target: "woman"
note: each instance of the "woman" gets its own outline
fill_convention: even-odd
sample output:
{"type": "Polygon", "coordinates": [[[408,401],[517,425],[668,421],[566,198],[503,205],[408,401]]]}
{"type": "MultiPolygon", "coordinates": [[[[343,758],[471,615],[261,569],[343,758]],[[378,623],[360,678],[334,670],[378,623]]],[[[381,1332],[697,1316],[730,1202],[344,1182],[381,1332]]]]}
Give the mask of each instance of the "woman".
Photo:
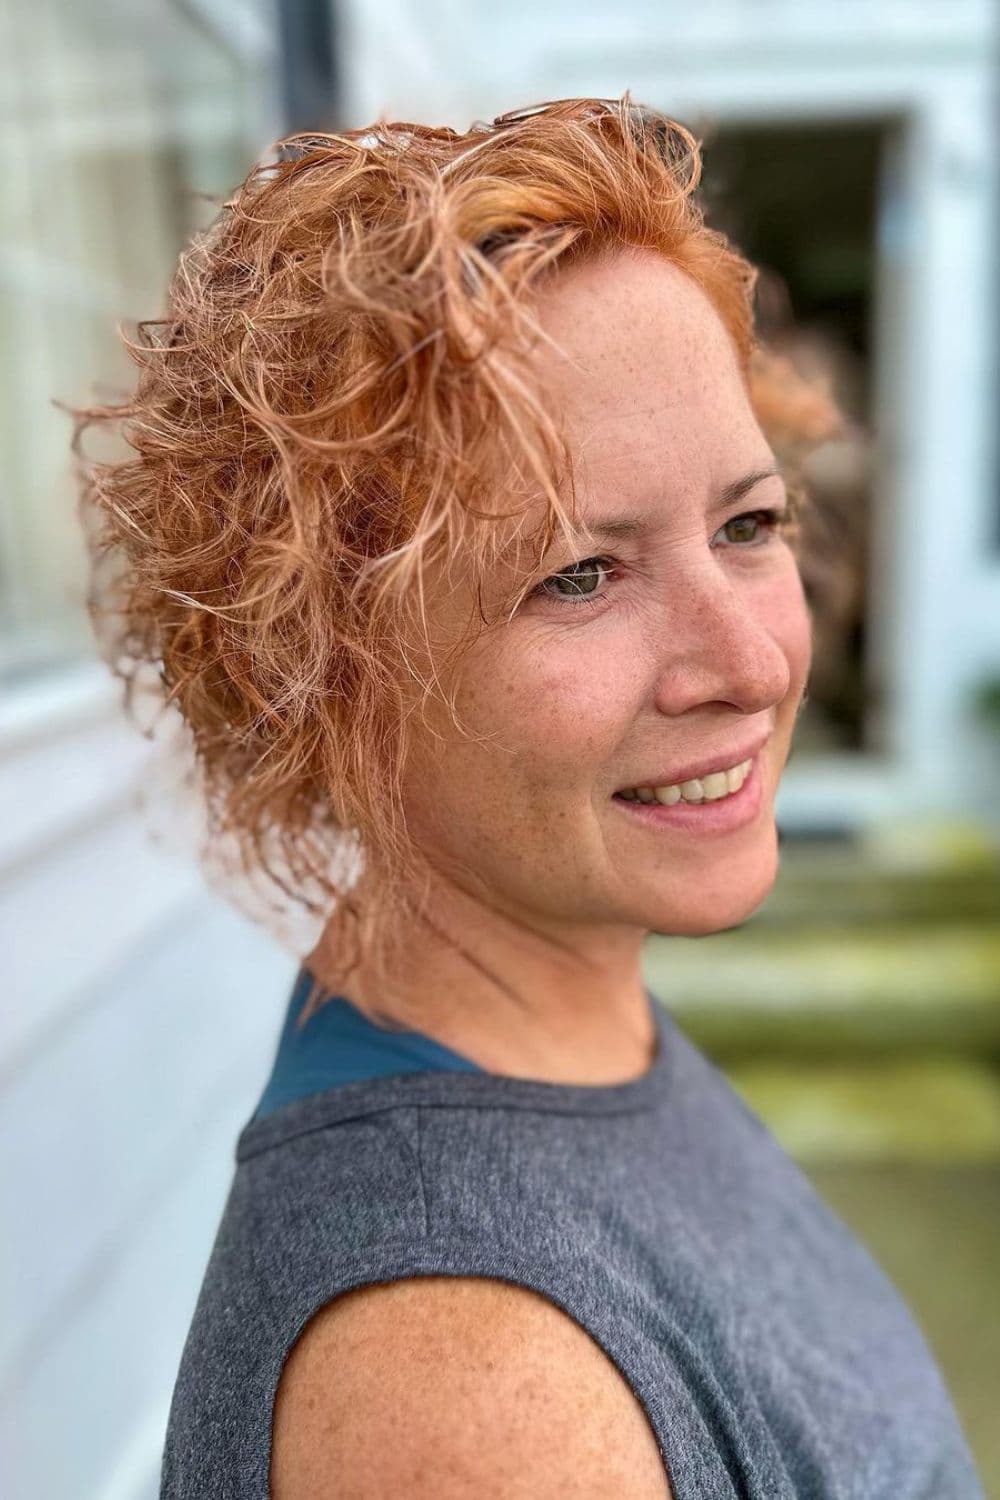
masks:
{"type": "Polygon", "coordinates": [[[215,833],[322,920],[291,997],[270,1081],[237,1143],[237,1167],[185,1348],[166,1434],[162,1497],[322,1497],[782,1497],[969,1500],[981,1493],[959,1423],[919,1329],[892,1286],[757,1119],[644,988],[640,959],[647,932],[700,935],[739,925],[764,901],[778,870],[774,799],[810,671],[811,617],[797,552],[795,458],[837,419],[824,401],[778,377],[752,334],[753,269],[701,218],[697,141],[625,97],[560,101],[465,133],[405,124],[295,140],[276,165],[256,170],[180,264],[167,317],[144,330],[137,395],[125,408],[92,408],[86,421],[127,418],[133,459],[92,469],[87,488],[106,552],[124,562],[101,605],[119,621],[115,662],[154,663],[193,735],[215,833]]]}

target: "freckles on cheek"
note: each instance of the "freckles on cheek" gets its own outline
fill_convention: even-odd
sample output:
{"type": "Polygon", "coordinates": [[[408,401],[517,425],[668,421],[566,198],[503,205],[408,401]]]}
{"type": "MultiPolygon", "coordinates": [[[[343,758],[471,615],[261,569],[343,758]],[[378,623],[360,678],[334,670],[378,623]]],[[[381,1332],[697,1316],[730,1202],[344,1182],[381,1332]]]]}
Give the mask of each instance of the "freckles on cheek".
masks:
{"type": "Polygon", "coordinates": [[[491,739],[481,768],[491,781],[496,776],[509,785],[516,781],[531,800],[547,801],[550,812],[567,802],[584,783],[589,784],[615,754],[637,710],[642,690],[630,685],[622,663],[635,658],[634,650],[623,651],[621,640],[598,639],[597,632],[513,631],[495,650],[484,651],[469,669],[458,705],[468,724],[491,739]]]}
{"type": "Polygon", "coordinates": [[[621,688],[603,677],[599,663],[585,664],[576,655],[571,663],[553,663],[534,674],[531,682],[522,684],[519,692],[506,699],[510,709],[508,728],[510,741],[519,748],[529,778],[539,785],[569,787],[599,770],[621,737],[622,699],[621,688]]]}

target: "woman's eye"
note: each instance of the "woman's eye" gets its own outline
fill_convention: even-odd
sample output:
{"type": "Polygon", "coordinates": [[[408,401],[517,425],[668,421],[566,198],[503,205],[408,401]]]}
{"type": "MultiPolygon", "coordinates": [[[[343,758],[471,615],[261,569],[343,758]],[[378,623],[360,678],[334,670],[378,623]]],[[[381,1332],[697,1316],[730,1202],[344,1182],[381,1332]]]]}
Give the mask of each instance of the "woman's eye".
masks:
{"type": "Polygon", "coordinates": [[[763,527],[765,534],[763,541],[757,540],[756,533],[752,536],[736,540],[735,545],[742,546],[747,544],[751,546],[766,545],[773,535],[787,518],[787,512],[779,510],[765,508],[739,515],[726,522],[719,531],[725,531],[731,527],[738,527],[743,523],[751,522],[757,528],[763,527]]]}
{"type": "Polygon", "coordinates": [[[568,599],[590,598],[594,593],[600,580],[599,569],[609,570],[613,565],[610,559],[594,556],[573,564],[544,580],[533,592],[553,598],[568,599]]]}
{"type": "MultiPolygon", "coordinates": [[[[613,559],[595,556],[570,565],[538,584],[531,594],[558,600],[578,601],[593,598],[603,598],[603,591],[599,592],[602,574],[610,573],[616,565],[613,559]]],[[[730,531],[730,545],[739,550],[750,550],[759,546],[767,546],[789,518],[788,510],[764,508],[741,514],[731,519],[720,528],[720,533],[730,531]],[[735,537],[731,531],[732,527],[736,529],[735,537]]]]}

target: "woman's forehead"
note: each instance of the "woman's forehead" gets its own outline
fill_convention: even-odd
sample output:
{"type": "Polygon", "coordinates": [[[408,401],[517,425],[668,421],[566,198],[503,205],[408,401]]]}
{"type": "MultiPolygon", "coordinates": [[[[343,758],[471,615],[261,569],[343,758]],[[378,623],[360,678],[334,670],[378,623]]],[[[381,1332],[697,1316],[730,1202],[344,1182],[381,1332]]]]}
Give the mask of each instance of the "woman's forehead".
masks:
{"type": "Polygon", "coordinates": [[[564,430],[578,480],[586,485],[588,474],[601,483],[647,458],[655,463],[665,448],[689,455],[746,437],[752,439],[756,424],[731,337],[705,293],[686,274],[656,255],[644,260],[609,260],[569,268],[563,281],[554,279],[539,299],[536,318],[547,336],[532,351],[536,375],[551,413],[564,430]]]}
{"type": "Polygon", "coordinates": [[[575,370],[599,378],[608,366],[639,364],[654,355],[665,370],[676,370],[689,365],[728,363],[738,375],[735,349],[721,317],[706,292],[680,267],[654,251],[632,248],[555,268],[537,289],[531,307],[544,336],[537,348],[538,359],[569,382],[575,370]]]}

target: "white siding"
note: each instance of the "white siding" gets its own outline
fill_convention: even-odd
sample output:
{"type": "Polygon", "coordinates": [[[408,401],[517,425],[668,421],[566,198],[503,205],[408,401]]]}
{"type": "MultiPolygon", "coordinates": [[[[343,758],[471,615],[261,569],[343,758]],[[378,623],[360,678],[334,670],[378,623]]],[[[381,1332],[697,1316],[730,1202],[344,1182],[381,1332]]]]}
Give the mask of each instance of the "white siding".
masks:
{"type": "Polygon", "coordinates": [[[3,1303],[0,1321],[0,1430],[5,1494],[16,1500],[134,1500],[154,1494],[167,1408],[190,1316],[232,1172],[234,1141],[265,1080],[296,963],[268,934],[209,892],[193,865],[153,847],[144,822],[132,806],[150,747],[113,714],[14,748],[0,759],[0,931],[8,999],[0,1024],[0,1212],[4,1226],[3,1303]]]}

